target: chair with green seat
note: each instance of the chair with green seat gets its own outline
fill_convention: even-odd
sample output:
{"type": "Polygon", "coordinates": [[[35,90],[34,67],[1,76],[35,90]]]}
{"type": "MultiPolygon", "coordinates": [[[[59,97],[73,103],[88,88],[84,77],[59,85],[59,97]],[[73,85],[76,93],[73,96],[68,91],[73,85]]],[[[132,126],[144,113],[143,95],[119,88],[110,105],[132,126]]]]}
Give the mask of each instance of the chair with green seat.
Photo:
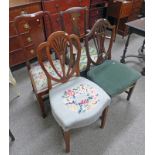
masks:
{"type": "Polygon", "coordinates": [[[94,25],[88,34],[86,35],[85,40],[86,52],[88,59],[88,67],[89,71],[87,73],[87,77],[91,80],[97,84],[103,89],[112,97],[125,91],[128,94],[127,99],[128,100],[130,99],[133,89],[137,81],[140,77],[140,73],[131,68],[124,64],[122,64],[114,60],[111,60],[111,51],[113,43],[115,31],[115,26],[111,26],[109,22],[105,19],[99,19],[94,25]],[[92,60],[89,50],[92,45],[93,41],[95,43],[94,47],[96,48],[96,52],[98,55],[95,62],[93,59],[92,60]],[[108,41],[106,40],[108,37],[108,41]],[[92,65],[93,63],[93,67],[91,67],[92,65]]]}

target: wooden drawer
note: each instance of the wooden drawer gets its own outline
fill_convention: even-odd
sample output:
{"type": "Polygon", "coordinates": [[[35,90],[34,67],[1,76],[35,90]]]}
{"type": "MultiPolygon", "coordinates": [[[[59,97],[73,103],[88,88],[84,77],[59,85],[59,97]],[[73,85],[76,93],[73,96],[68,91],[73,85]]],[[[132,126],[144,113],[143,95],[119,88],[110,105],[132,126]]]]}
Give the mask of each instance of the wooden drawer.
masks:
{"type": "Polygon", "coordinates": [[[38,45],[39,44],[45,40],[43,25],[42,21],[41,21],[38,19],[35,20],[35,21],[27,23],[28,22],[22,21],[19,25],[19,29],[20,33],[24,33],[24,35],[22,35],[24,44],[30,47],[25,51],[23,51],[19,41],[19,39],[16,33],[14,22],[14,18],[19,15],[25,13],[33,13],[41,10],[41,6],[40,3],[36,2],[38,3],[34,3],[26,5],[14,7],[10,8],[9,16],[10,18],[9,30],[10,34],[9,33],[10,38],[9,49],[9,53],[10,59],[9,57],[10,66],[12,66],[20,64],[24,62],[26,62],[27,59],[31,59],[35,57],[36,57],[36,52],[35,50],[38,45]],[[34,46],[29,46],[32,45],[34,46]]]}
{"type": "Polygon", "coordinates": [[[138,2],[134,2],[133,5],[133,9],[136,8],[141,8],[142,4],[142,1],[136,1],[138,2]]]}
{"type": "Polygon", "coordinates": [[[16,35],[16,31],[14,22],[10,22],[9,25],[9,35],[11,36],[16,35]]]}
{"type": "Polygon", "coordinates": [[[10,52],[20,48],[20,45],[18,37],[11,37],[9,40],[9,50],[10,52]]]}
{"type": "Polygon", "coordinates": [[[12,8],[10,8],[9,13],[9,20],[12,21],[13,21],[15,17],[25,13],[33,13],[41,10],[40,5],[38,4],[33,4],[31,5],[18,7],[12,8]]]}
{"type": "Polygon", "coordinates": [[[9,55],[9,64],[12,66],[25,62],[26,57],[25,59],[25,53],[21,50],[16,50],[15,52],[11,52],[9,55]]]}
{"type": "Polygon", "coordinates": [[[128,17],[131,13],[132,9],[132,3],[131,2],[129,3],[124,3],[122,6],[122,8],[120,13],[120,15],[121,13],[120,18],[128,17]]]}

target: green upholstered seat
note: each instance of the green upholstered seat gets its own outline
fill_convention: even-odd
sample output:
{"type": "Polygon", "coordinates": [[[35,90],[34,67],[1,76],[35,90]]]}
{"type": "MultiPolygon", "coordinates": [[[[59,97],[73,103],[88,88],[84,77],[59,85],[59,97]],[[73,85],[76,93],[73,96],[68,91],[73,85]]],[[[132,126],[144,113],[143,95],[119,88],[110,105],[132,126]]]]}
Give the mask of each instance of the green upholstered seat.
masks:
{"type": "Polygon", "coordinates": [[[97,84],[103,89],[111,96],[114,96],[121,93],[134,84],[140,77],[140,73],[131,68],[124,64],[122,64],[116,61],[112,60],[106,60],[103,64],[93,67],[87,74],[88,78],[97,84]]]}

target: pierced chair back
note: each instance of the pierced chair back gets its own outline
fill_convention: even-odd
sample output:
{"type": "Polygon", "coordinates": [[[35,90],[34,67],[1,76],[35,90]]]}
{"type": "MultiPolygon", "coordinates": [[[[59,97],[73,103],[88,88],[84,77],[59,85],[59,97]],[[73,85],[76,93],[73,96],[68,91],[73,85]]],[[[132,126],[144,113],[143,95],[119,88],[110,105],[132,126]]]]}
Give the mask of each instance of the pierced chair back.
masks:
{"type": "Polygon", "coordinates": [[[62,30],[70,34],[75,34],[79,36],[80,38],[80,39],[84,37],[88,28],[88,8],[86,7],[73,7],[71,8],[70,8],[64,11],[60,11],[60,15],[62,30]]]}
{"type": "Polygon", "coordinates": [[[115,26],[112,26],[107,19],[106,19],[100,18],[102,19],[98,19],[91,29],[87,35],[86,33],[85,42],[86,53],[88,60],[88,66],[87,68],[89,69],[91,64],[95,65],[99,65],[99,64],[103,63],[103,61],[107,59],[111,59],[111,51],[113,43],[115,31],[115,26]],[[96,54],[96,58],[93,58],[90,52],[90,48],[92,48],[92,46],[94,51],[95,49],[96,54]]]}
{"type": "Polygon", "coordinates": [[[47,42],[45,42],[40,44],[37,49],[38,57],[39,62],[47,77],[48,81],[48,88],[51,89],[52,87],[52,81],[54,81],[58,83],[63,83],[67,82],[70,78],[74,76],[74,75],[79,76],[79,63],[81,51],[81,47],[79,37],[73,34],[71,35],[69,35],[63,31],[58,31],[53,33],[48,37],[47,42]],[[56,74],[50,74],[50,73],[44,63],[43,56],[42,58],[43,53],[45,53],[52,68],[55,73],[56,74]],[[54,56],[50,54],[50,51],[53,50],[57,58],[57,63],[59,63],[59,70],[58,67],[54,63],[54,56]],[[73,52],[73,44],[76,43],[78,52],[77,56],[75,59],[73,52]]]}
{"type": "MultiPolygon", "coordinates": [[[[52,31],[52,23],[49,12],[47,11],[40,11],[35,13],[29,14],[24,14],[15,17],[15,24],[17,35],[19,39],[19,43],[22,50],[25,54],[27,58],[25,59],[27,59],[26,63],[28,67],[28,69],[30,69],[30,65],[29,60],[33,59],[36,55],[36,49],[38,44],[40,44],[40,42],[38,43],[39,42],[34,43],[33,40],[33,38],[40,37],[47,39],[47,38],[45,37],[49,35],[45,33],[45,36],[36,36],[36,33],[32,33],[37,30],[31,28],[31,25],[35,25],[39,27],[40,27],[41,31],[44,31],[43,25],[43,21],[46,16],[46,20],[48,19],[49,22],[51,27],[51,33],[52,31]],[[24,24],[24,27],[21,27],[22,24],[24,24]]],[[[38,34],[40,34],[39,32],[38,34]]]]}
{"type": "MultiPolygon", "coordinates": [[[[51,33],[52,31],[52,24],[49,12],[45,11],[46,12],[40,11],[35,13],[29,14],[23,14],[15,18],[15,23],[17,34],[17,36],[19,40],[20,47],[26,58],[26,63],[33,90],[36,96],[38,102],[40,106],[41,111],[43,118],[47,116],[46,115],[44,104],[44,99],[47,94],[48,96],[48,92],[47,79],[45,74],[38,63],[32,64],[30,64],[30,60],[31,60],[37,56],[37,54],[36,49],[38,44],[40,44],[40,42],[33,42],[33,38],[39,37],[44,38],[41,42],[42,42],[46,39],[47,33],[44,37],[40,35],[45,33],[36,33],[36,31],[44,31],[43,22],[45,16],[47,21],[47,18],[49,22],[51,27],[51,33]],[[31,27],[34,27],[35,24],[36,29],[31,27]],[[20,26],[24,24],[24,27],[20,26]]],[[[44,57],[44,60],[46,60],[46,54],[44,57]]]]}

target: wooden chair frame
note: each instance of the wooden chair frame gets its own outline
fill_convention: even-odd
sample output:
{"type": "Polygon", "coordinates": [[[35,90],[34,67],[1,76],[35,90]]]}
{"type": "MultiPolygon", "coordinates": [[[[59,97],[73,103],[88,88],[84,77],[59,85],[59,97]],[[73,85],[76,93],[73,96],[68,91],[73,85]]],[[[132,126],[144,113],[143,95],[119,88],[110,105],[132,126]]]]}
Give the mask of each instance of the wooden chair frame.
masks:
{"type": "Polygon", "coordinates": [[[107,19],[100,18],[102,19],[98,19],[91,29],[88,34],[86,34],[85,38],[85,42],[86,54],[88,59],[87,70],[89,70],[91,64],[96,65],[98,65],[104,62],[104,60],[109,59],[111,59],[111,51],[113,43],[113,39],[115,34],[115,27],[114,25],[112,26],[107,19]],[[93,61],[89,52],[89,41],[92,40],[93,40],[95,47],[97,51],[98,57],[96,63],[94,60],[93,61]],[[107,40],[108,38],[109,42],[108,48],[106,51],[105,44],[104,46],[106,38],[107,40]],[[107,35],[107,31],[111,31],[111,36],[107,35]],[[105,54],[104,56],[102,55],[105,54]]]}
{"type": "MultiPolygon", "coordinates": [[[[52,31],[52,23],[50,15],[51,14],[47,11],[40,11],[35,13],[29,14],[23,14],[19,16],[15,17],[15,24],[16,30],[19,40],[20,45],[23,51],[27,51],[28,48],[32,48],[36,49],[36,46],[34,42],[33,44],[33,42],[27,45],[24,44],[24,40],[22,36],[28,34],[31,36],[31,29],[30,29],[27,31],[22,33],[20,32],[20,28],[19,26],[21,25],[19,25],[21,21],[25,21],[27,22],[34,21],[39,19],[39,20],[43,21],[45,17],[46,19],[48,18],[51,28],[51,33],[52,31]]],[[[29,77],[30,77],[33,90],[39,103],[43,118],[47,117],[46,116],[44,105],[44,104],[43,100],[44,96],[48,94],[48,89],[42,91],[38,93],[34,82],[32,76],[30,72],[31,67],[30,60],[32,59],[27,59],[26,64],[26,65],[28,69],[29,77]]],[[[46,39],[47,33],[45,36],[45,40],[46,39]]]]}
{"type": "Polygon", "coordinates": [[[89,17],[88,8],[86,7],[74,7],[70,8],[64,11],[60,11],[60,15],[62,30],[66,32],[66,29],[64,19],[65,14],[68,14],[72,17],[70,18],[72,25],[72,31],[73,29],[72,33],[77,35],[81,38],[79,39],[83,39],[86,33],[87,33],[88,25],[88,21],[89,17]],[[80,15],[80,14],[83,10],[84,12],[84,34],[80,34],[80,31],[77,23],[80,22],[77,20],[81,20],[82,19],[78,18],[80,15]]]}
{"type": "MultiPolygon", "coordinates": [[[[39,45],[37,49],[38,59],[39,62],[46,75],[48,78],[48,85],[49,91],[52,87],[52,82],[50,81],[55,81],[62,84],[68,81],[71,77],[80,75],[79,64],[81,52],[81,46],[80,42],[79,37],[74,34],[69,35],[62,31],[58,31],[53,33],[48,37],[48,38],[47,42],[44,42],[39,45]],[[48,71],[44,65],[44,60],[42,56],[43,53],[46,53],[48,60],[50,63],[50,64],[58,76],[58,78],[53,77],[48,71]],[[55,51],[57,57],[60,62],[62,70],[62,75],[59,74],[55,66],[54,65],[52,57],[50,54],[50,50],[53,49],[54,49],[54,53],[55,51]],[[70,55],[70,60],[68,66],[69,66],[67,71],[65,71],[65,61],[66,51],[67,53],[66,48],[69,47],[70,55]],[[74,42],[77,46],[77,55],[76,60],[73,53],[73,46],[74,42]]],[[[67,153],[70,152],[70,131],[63,131],[63,128],[62,131],[65,143],[67,153]]],[[[101,126],[99,127],[103,128],[104,127],[107,114],[108,110],[108,107],[106,107],[103,112],[101,118],[101,126]]]]}
{"type": "MultiPolygon", "coordinates": [[[[85,43],[87,58],[88,58],[87,71],[90,69],[91,64],[95,65],[94,66],[98,65],[102,63],[104,63],[105,60],[110,59],[111,59],[111,54],[112,46],[114,41],[115,33],[115,29],[116,29],[115,25],[111,25],[109,21],[106,19],[100,18],[102,19],[98,19],[92,28],[89,32],[85,37],[85,43]],[[94,44],[95,44],[98,55],[97,61],[95,63],[91,58],[91,56],[89,50],[89,43],[90,39],[92,40],[93,38],[94,44]],[[106,51],[104,44],[105,40],[106,39],[110,39],[109,41],[109,45],[106,51]],[[106,30],[112,31],[110,36],[106,35],[106,30]],[[103,53],[105,54],[103,57],[103,53]]],[[[130,89],[128,90],[123,90],[128,94],[127,99],[128,101],[130,98],[136,83],[135,83],[127,89],[130,89]]]]}

